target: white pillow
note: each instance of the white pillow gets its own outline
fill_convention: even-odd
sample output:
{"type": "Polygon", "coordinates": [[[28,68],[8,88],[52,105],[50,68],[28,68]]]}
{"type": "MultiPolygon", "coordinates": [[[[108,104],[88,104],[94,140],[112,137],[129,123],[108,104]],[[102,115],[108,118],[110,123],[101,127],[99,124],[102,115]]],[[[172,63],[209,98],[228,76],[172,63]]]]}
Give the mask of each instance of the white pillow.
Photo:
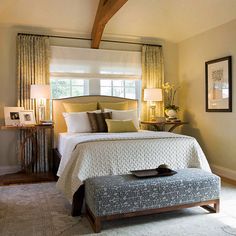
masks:
{"type": "Polygon", "coordinates": [[[138,114],[136,109],[132,110],[116,110],[108,109],[104,109],[105,112],[112,112],[112,119],[119,120],[132,120],[136,128],[139,129],[139,125],[138,114]]]}
{"type": "MultiPolygon", "coordinates": [[[[87,112],[70,112],[68,113],[64,112],[63,114],[67,127],[67,132],[70,133],[78,133],[76,132],[83,133],[88,133],[92,132],[91,126],[88,117],[87,112]]],[[[100,110],[96,110],[98,111],[92,111],[98,113],[102,111],[100,110]]]]}

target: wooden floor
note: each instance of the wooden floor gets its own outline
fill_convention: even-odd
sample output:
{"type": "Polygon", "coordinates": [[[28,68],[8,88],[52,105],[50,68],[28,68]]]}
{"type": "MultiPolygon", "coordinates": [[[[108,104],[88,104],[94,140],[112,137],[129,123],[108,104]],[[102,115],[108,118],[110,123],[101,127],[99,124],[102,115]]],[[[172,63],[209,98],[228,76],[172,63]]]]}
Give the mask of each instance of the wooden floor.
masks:
{"type": "Polygon", "coordinates": [[[52,173],[34,173],[16,172],[18,173],[8,174],[0,176],[0,186],[16,184],[23,184],[32,183],[47,182],[56,181],[56,178],[54,174],[52,173]]]}
{"type": "Polygon", "coordinates": [[[221,181],[231,184],[236,186],[236,180],[229,179],[224,177],[221,177],[221,181]]]}

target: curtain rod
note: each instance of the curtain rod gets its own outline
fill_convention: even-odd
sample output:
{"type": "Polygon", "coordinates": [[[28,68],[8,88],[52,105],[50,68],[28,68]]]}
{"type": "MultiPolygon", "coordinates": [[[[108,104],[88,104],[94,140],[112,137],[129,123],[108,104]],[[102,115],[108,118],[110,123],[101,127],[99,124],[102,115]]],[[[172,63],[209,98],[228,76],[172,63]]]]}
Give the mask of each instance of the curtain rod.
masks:
{"type": "MultiPolygon", "coordinates": [[[[87,38],[75,37],[63,36],[55,35],[51,35],[35,34],[19,33],[17,34],[20,35],[26,35],[37,36],[41,36],[55,38],[61,38],[70,39],[87,40],[92,40],[91,38],[87,38]]],[[[110,40],[102,40],[100,41],[105,42],[122,43],[138,45],[144,45],[153,46],[162,47],[162,45],[154,44],[143,43],[133,42],[122,41],[110,40]]]]}

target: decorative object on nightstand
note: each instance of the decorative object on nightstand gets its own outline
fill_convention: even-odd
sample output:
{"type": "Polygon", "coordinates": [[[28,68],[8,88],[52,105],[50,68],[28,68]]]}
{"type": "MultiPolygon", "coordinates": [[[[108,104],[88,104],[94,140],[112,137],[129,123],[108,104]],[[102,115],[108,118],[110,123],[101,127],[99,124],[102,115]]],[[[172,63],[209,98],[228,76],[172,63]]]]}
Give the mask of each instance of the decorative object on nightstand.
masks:
{"type": "MultiPolygon", "coordinates": [[[[173,130],[179,126],[187,124],[189,124],[188,122],[184,122],[179,120],[177,121],[165,121],[161,122],[155,121],[140,121],[141,125],[145,125],[151,128],[154,127],[155,130],[158,131],[165,131],[166,126],[170,126],[167,130],[168,132],[172,132],[173,130]]],[[[152,130],[154,129],[149,129],[152,130]]]]}
{"type": "Polygon", "coordinates": [[[175,85],[168,82],[166,82],[166,83],[162,85],[162,87],[164,91],[165,110],[165,113],[167,117],[168,122],[169,121],[175,121],[177,118],[177,113],[179,109],[179,107],[174,104],[175,98],[176,93],[179,88],[180,87],[175,87],[175,85]]]}
{"type": "Polygon", "coordinates": [[[6,126],[16,126],[20,125],[20,112],[24,110],[24,107],[4,107],[4,111],[5,123],[6,126]]]}
{"type": "Polygon", "coordinates": [[[22,110],[24,111],[20,111],[19,116],[20,114],[20,125],[34,125],[36,124],[34,110],[22,110]]]}
{"type": "Polygon", "coordinates": [[[155,113],[156,106],[156,102],[161,101],[162,101],[162,89],[156,88],[147,88],[145,89],[144,90],[144,101],[150,102],[151,114],[151,119],[153,122],[156,118],[155,113]]]}
{"type": "Polygon", "coordinates": [[[51,120],[42,120],[38,123],[41,125],[52,125],[55,123],[51,120]]]}
{"type": "Polygon", "coordinates": [[[30,98],[33,99],[37,99],[37,105],[38,109],[37,122],[38,122],[45,119],[46,105],[46,99],[50,99],[50,85],[42,85],[36,84],[38,85],[33,84],[35,85],[31,85],[30,92],[30,98]]]}

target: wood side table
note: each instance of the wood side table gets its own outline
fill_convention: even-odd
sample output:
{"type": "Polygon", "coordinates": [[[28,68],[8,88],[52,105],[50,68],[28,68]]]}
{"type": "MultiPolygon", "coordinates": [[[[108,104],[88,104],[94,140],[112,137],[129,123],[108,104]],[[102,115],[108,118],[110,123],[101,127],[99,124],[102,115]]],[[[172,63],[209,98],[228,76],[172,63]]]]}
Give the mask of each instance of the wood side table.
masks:
{"type": "Polygon", "coordinates": [[[55,126],[51,125],[28,125],[26,126],[1,126],[1,130],[19,131],[18,142],[18,150],[19,159],[21,163],[21,167],[23,172],[32,173],[42,173],[51,172],[53,168],[53,153],[54,133],[53,131],[55,126]]]}
{"type": "Polygon", "coordinates": [[[161,131],[165,131],[166,126],[170,126],[167,130],[168,132],[172,132],[173,130],[179,126],[187,124],[189,124],[188,122],[180,121],[174,121],[176,122],[170,121],[159,122],[155,121],[140,121],[141,125],[153,126],[157,128],[157,129],[161,131]]]}

